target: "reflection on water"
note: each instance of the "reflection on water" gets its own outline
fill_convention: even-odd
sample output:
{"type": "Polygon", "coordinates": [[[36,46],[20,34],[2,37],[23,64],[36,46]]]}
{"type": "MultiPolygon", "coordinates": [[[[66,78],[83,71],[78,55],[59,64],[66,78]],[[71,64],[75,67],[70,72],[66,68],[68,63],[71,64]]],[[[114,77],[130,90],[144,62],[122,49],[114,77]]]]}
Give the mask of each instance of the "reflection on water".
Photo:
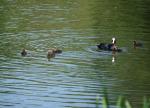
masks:
{"type": "Polygon", "coordinates": [[[100,99],[103,95],[103,88],[107,88],[111,103],[113,103],[119,95],[123,95],[131,101],[134,107],[139,108],[141,107],[141,101],[144,95],[148,97],[150,96],[150,89],[149,56],[149,25],[149,9],[148,1],[135,0],[131,1],[117,0],[113,1],[103,0],[61,0],[57,1],[53,0],[35,1],[36,0],[25,1],[15,0],[17,1],[7,0],[2,0],[0,4],[0,52],[0,107],[6,108],[7,107],[34,107],[45,108],[52,107],[59,108],[66,107],[95,108],[96,96],[98,95],[100,99]],[[117,46],[124,51],[120,53],[107,51],[102,51],[97,49],[96,45],[102,42],[109,42],[114,35],[117,39],[117,46]],[[56,47],[61,48],[63,52],[50,59],[50,61],[47,60],[47,52],[49,48],[56,47]],[[141,41],[143,43],[143,47],[133,48],[133,40],[141,41]],[[27,51],[27,56],[22,57],[20,53],[24,47],[27,51]]]}
{"type": "Polygon", "coordinates": [[[114,63],[116,59],[116,52],[113,51],[112,54],[112,63],[114,63]]]}

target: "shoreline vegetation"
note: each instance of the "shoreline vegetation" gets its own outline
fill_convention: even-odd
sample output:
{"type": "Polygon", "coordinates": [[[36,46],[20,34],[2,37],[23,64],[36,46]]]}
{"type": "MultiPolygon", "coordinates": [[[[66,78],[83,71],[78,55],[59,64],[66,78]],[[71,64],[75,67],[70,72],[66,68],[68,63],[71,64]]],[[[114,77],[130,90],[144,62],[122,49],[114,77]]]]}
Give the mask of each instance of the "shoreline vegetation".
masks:
{"type": "MultiPolygon", "coordinates": [[[[100,101],[99,96],[96,96],[96,108],[111,108],[112,105],[114,108],[135,108],[130,104],[129,100],[122,96],[119,96],[117,100],[115,105],[110,104],[109,102],[108,95],[106,91],[104,91],[104,95],[100,101]]],[[[142,107],[140,108],[150,108],[150,98],[148,98],[145,96],[144,95],[142,103],[142,107]]]]}

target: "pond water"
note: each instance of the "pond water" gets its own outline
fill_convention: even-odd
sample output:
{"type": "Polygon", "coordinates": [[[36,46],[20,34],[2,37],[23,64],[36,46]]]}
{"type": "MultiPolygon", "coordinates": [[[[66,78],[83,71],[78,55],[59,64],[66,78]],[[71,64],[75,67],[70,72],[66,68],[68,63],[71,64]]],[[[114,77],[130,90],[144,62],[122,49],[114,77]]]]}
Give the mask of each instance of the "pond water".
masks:
{"type": "Polygon", "coordinates": [[[103,89],[106,88],[108,93],[109,98],[113,108],[115,108],[114,104],[120,95],[125,96],[135,108],[141,108],[143,96],[150,97],[150,70],[149,66],[150,60],[149,55],[150,37],[149,39],[150,31],[150,13],[149,15],[150,9],[148,0],[113,0],[115,1],[107,0],[28,0],[30,1],[22,0],[2,0],[0,4],[0,107],[3,108],[60,108],[96,108],[96,97],[99,97],[100,101],[103,96],[103,89]],[[124,52],[112,54],[112,52],[102,51],[98,51],[96,45],[102,42],[111,42],[111,37],[116,37],[118,45],[124,52]],[[57,55],[49,61],[46,59],[47,50],[53,47],[57,47],[63,50],[63,53],[57,55]],[[143,47],[133,49],[133,40],[143,43],[143,47]],[[20,55],[22,48],[27,48],[28,54],[25,58],[20,55]],[[111,61],[114,57],[114,62],[111,61]]]}

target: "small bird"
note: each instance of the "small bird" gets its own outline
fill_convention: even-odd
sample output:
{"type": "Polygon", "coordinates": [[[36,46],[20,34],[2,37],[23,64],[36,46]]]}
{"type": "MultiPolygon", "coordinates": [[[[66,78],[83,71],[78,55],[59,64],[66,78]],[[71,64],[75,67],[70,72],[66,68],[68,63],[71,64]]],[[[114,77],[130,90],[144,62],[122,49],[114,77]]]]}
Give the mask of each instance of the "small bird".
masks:
{"type": "Polygon", "coordinates": [[[54,50],[50,49],[49,49],[47,53],[47,58],[49,59],[53,57],[55,57],[55,53],[54,50]]]}
{"type": "Polygon", "coordinates": [[[134,40],[133,42],[134,48],[138,47],[142,47],[143,45],[143,44],[138,42],[134,40]]]}
{"type": "Polygon", "coordinates": [[[25,48],[23,48],[21,54],[22,56],[26,56],[27,54],[27,52],[25,48]]]}
{"type": "Polygon", "coordinates": [[[47,56],[48,60],[49,60],[54,57],[55,57],[56,53],[57,54],[63,53],[61,52],[63,51],[57,48],[50,48],[47,52],[47,56]]]}

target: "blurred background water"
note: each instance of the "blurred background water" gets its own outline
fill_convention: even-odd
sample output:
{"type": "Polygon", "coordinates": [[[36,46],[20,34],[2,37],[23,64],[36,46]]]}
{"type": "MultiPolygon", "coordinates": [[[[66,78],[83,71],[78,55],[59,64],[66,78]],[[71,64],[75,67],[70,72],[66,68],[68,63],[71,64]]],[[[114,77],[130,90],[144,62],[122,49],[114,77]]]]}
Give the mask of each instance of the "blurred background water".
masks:
{"type": "Polygon", "coordinates": [[[149,55],[150,37],[149,39],[150,31],[150,15],[149,0],[105,0],[27,0],[1,0],[0,5],[0,108],[34,108],[32,107],[41,108],[96,108],[96,96],[99,96],[100,100],[103,96],[103,89],[106,88],[108,92],[111,104],[114,104],[119,96],[122,95],[129,99],[132,105],[136,108],[141,108],[141,103],[143,96],[150,97],[150,71],[149,66],[150,60],[149,55]],[[118,47],[122,48],[124,52],[115,54],[115,62],[112,62],[112,57],[114,57],[111,52],[103,51],[97,51],[96,45],[102,42],[111,42],[111,37],[116,37],[118,47]],[[49,61],[47,60],[46,55],[47,50],[55,46],[63,50],[62,54],[57,55],[49,61]],[[143,47],[135,49],[133,47],[133,39],[143,43],[143,47]],[[28,51],[28,56],[23,58],[20,54],[22,48],[26,48],[28,51]]]}

